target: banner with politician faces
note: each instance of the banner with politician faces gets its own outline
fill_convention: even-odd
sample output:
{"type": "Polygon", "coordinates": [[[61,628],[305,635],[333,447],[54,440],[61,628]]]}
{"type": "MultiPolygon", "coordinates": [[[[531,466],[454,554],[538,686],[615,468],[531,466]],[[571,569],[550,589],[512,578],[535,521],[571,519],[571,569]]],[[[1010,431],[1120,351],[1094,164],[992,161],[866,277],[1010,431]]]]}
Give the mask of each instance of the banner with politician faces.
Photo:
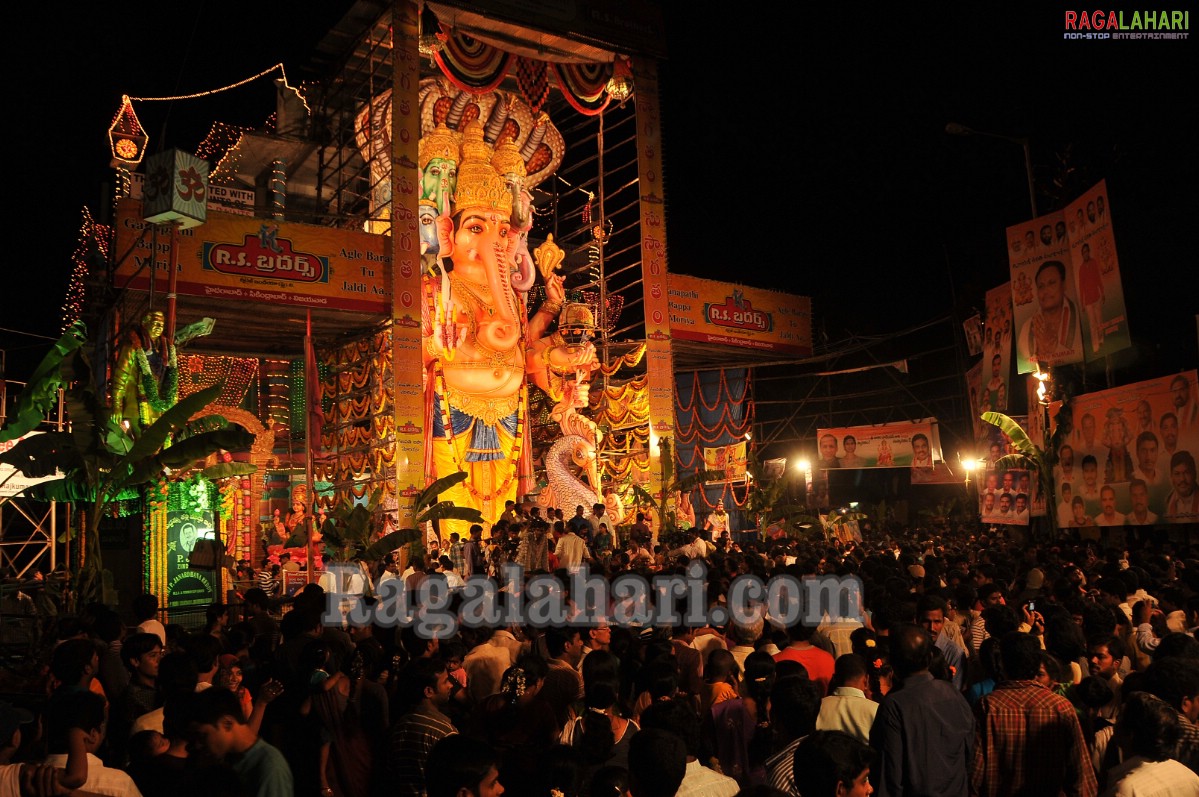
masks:
{"type": "Polygon", "coordinates": [[[906,467],[932,469],[935,462],[943,460],[935,418],[916,421],[887,424],[824,429],[818,429],[818,458],[812,467],[816,470],[839,468],[906,467]]]}
{"type": "Polygon", "coordinates": [[[980,501],[980,516],[983,523],[1006,525],[1028,525],[1037,491],[1035,481],[1029,471],[1021,469],[1009,469],[1003,470],[991,468],[985,472],[979,491],[980,501]]]}
{"type": "MultiPolygon", "coordinates": [[[[1195,369],[1190,371],[1076,397],[1071,402],[1072,427],[1062,439],[1054,475],[1059,525],[1072,527],[1133,526],[1199,522],[1199,489],[1196,484],[1196,456],[1199,452],[1199,386],[1195,369]]],[[[1055,426],[1061,406],[1059,401],[1049,407],[1055,426]]]]}
{"type": "MultiPolygon", "coordinates": [[[[1018,453],[1011,440],[1000,428],[991,424],[984,424],[986,433],[981,440],[981,449],[985,454],[985,467],[979,481],[979,511],[982,522],[1005,525],[1028,525],[1030,517],[1043,515],[1045,511],[1045,500],[1036,474],[1025,469],[1015,468],[1006,469],[998,467],[997,463],[1002,457],[1018,453]]],[[[1028,415],[1010,415],[1010,419],[1027,432],[1029,428],[1028,415]]]]}
{"type": "Polygon", "coordinates": [[[1105,181],[1101,181],[1064,209],[1074,275],[1076,280],[1082,338],[1085,359],[1096,359],[1132,346],[1128,321],[1105,181]]]}
{"type": "Polygon", "coordinates": [[[1101,181],[1063,209],[1006,229],[1010,267],[1018,373],[1032,373],[1038,364],[1054,365],[1095,359],[1131,346],[1128,323],[1105,181],[1101,181]]]}
{"type": "Polygon", "coordinates": [[[1009,402],[1010,394],[1011,355],[1014,329],[1012,295],[1009,282],[986,292],[986,317],[982,366],[982,383],[979,398],[980,413],[990,411],[1006,413],[1015,402],[1009,402]]]}

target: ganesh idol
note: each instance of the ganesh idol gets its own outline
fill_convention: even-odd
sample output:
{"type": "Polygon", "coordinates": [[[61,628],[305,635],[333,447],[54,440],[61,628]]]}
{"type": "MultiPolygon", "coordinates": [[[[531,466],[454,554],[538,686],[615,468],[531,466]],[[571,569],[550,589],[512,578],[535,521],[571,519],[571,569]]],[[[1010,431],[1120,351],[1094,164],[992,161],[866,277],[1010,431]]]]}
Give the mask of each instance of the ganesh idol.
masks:
{"type": "Polygon", "coordinates": [[[441,500],[479,509],[489,524],[497,519],[507,501],[516,499],[520,477],[532,474],[525,442],[524,411],[527,403],[526,354],[531,334],[535,342],[545,335],[561,306],[563,292],[560,276],[547,283],[547,303],[528,319],[523,293],[513,285],[514,274],[521,278],[517,257],[522,239],[512,220],[515,192],[492,164],[493,152],[483,139],[483,127],[476,121],[466,124],[463,134],[451,215],[440,214],[434,219],[441,273],[424,277],[423,354],[430,437],[426,450],[427,473],[435,478],[466,470],[468,479],[441,495],[441,500]]]}

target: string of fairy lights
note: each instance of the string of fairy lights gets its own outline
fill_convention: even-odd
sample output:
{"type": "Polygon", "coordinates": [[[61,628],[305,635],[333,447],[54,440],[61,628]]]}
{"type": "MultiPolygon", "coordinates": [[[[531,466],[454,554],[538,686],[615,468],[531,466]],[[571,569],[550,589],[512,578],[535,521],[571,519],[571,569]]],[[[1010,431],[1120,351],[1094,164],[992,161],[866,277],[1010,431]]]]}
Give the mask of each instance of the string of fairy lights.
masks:
{"type": "Polygon", "coordinates": [[[62,320],[61,329],[64,331],[82,317],[86,298],[86,287],[90,269],[89,261],[94,253],[104,261],[108,261],[110,245],[112,238],[112,228],[96,221],[86,206],[82,210],[81,224],[76,246],[72,254],[72,269],[64,302],[61,308],[62,320]]]}

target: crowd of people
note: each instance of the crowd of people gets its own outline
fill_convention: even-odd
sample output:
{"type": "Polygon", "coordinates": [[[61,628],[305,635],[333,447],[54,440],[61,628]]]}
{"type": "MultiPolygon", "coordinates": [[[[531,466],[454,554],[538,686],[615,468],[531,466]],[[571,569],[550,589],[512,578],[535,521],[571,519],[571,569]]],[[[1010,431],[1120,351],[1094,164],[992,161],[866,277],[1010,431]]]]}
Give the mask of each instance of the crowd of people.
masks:
{"type": "Polygon", "coordinates": [[[526,575],[555,574],[566,584],[569,569],[585,565],[604,579],[685,572],[691,558],[704,558],[708,569],[702,595],[710,624],[622,625],[614,620],[546,627],[531,621],[488,627],[464,623],[445,638],[425,638],[412,627],[343,625],[316,583],[283,602],[252,586],[235,606],[210,606],[202,628],[159,623],[155,596],[139,596],[128,617],[102,605],[57,620],[37,699],[0,704],[0,795],[371,795],[602,797],[853,795],[1199,794],[1199,548],[1154,539],[1131,551],[1080,541],[1033,545],[963,529],[870,536],[865,541],[688,539],[674,548],[640,531],[606,550],[585,512],[580,522],[525,517],[509,521],[484,542],[481,530],[418,555],[405,569],[389,559],[362,599],[372,603],[380,581],[403,577],[405,590],[444,577],[449,588],[506,560],[539,559],[526,575]],[[768,614],[722,623],[738,576],[858,579],[861,605],[786,627],[768,614]]]}

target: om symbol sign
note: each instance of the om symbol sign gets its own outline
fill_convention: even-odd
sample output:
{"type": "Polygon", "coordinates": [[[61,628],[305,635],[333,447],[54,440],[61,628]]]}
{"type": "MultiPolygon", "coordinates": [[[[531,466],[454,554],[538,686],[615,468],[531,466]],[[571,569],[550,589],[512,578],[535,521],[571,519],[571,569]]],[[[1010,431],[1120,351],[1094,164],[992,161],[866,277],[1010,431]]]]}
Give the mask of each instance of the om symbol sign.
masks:
{"type": "Polygon", "coordinates": [[[178,192],[181,199],[185,201],[194,200],[198,202],[204,201],[206,190],[203,180],[193,166],[179,173],[179,187],[178,192]]]}

